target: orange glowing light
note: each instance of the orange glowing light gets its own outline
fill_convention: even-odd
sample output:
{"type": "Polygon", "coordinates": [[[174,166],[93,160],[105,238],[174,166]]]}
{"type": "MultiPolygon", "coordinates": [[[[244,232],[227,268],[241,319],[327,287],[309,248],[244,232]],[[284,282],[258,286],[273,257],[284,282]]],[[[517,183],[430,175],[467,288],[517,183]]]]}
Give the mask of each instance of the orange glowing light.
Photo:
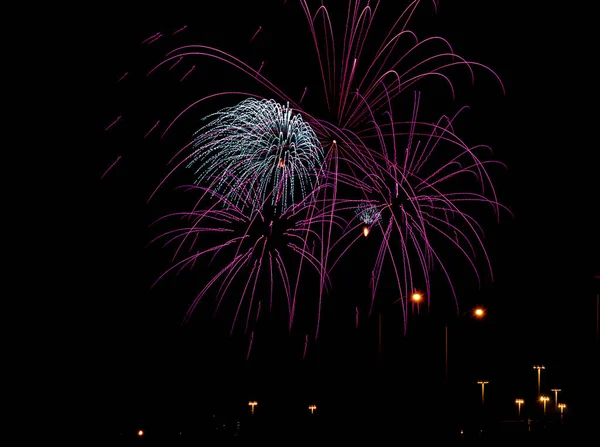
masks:
{"type": "Polygon", "coordinates": [[[418,293],[414,293],[412,296],[412,300],[417,302],[421,300],[422,299],[422,295],[418,293]]]}
{"type": "Polygon", "coordinates": [[[279,167],[283,168],[285,165],[284,161],[282,158],[279,163],[279,167]]]}
{"type": "Polygon", "coordinates": [[[255,406],[259,404],[255,401],[250,401],[249,400],[248,405],[251,406],[251,414],[254,415],[255,407],[255,406]]]}
{"type": "Polygon", "coordinates": [[[477,317],[479,317],[483,316],[485,312],[484,311],[482,308],[478,308],[474,310],[476,311],[474,312],[477,317]]]}
{"type": "Polygon", "coordinates": [[[367,237],[370,231],[368,227],[367,226],[363,226],[363,233],[364,237],[367,237]]]}
{"type": "Polygon", "coordinates": [[[144,434],[143,430],[139,430],[137,434],[138,434],[139,437],[143,436],[144,434]]]}

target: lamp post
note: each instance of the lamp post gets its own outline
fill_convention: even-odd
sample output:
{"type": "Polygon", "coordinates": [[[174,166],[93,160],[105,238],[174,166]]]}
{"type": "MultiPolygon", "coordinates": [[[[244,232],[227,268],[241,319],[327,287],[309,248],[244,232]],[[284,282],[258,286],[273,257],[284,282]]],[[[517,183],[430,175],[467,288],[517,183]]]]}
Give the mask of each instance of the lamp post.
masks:
{"type": "Polygon", "coordinates": [[[313,404],[308,407],[308,408],[311,412],[311,414],[314,414],[314,410],[318,409],[317,408],[317,406],[313,404]]]}
{"type": "Polygon", "coordinates": [[[524,404],[524,400],[522,399],[516,399],[515,402],[517,404],[518,408],[518,417],[520,420],[521,410],[521,405],[524,404]]]}
{"type": "Polygon", "coordinates": [[[479,381],[476,383],[481,385],[481,392],[482,406],[484,403],[484,395],[485,385],[489,383],[488,381],[479,381]]]}
{"type": "Polygon", "coordinates": [[[562,389],[558,389],[554,388],[556,389],[551,389],[551,391],[555,393],[555,409],[558,410],[558,392],[562,391],[560,390],[562,389]]]}
{"type": "Polygon", "coordinates": [[[255,407],[258,404],[257,401],[250,401],[249,400],[248,405],[251,406],[251,414],[254,415],[255,407]]]}
{"type": "MultiPolygon", "coordinates": [[[[449,381],[449,372],[448,374],[449,366],[449,344],[448,327],[448,323],[446,323],[445,328],[445,380],[447,385],[449,381]]],[[[460,315],[460,317],[470,313],[473,318],[480,319],[484,319],[486,312],[482,307],[477,307],[460,315]]]]}
{"type": "Polygon", "coordinates": [[[545,396],[540,396],[540,400],[543,404],[543,409],[545,415],[546,413],[547,403],[550,399],[549,397],[545,396]]]}
{"type": "Polygon", "coordinates": [[[533,368],[537,370],[537,391],[538,397],[541,393],[541,370],[545,369],[545,366],[541,365],[534,365],[533,368]]]}
{"type": "Polygon", "coordinates": [[[564,413],[564,409],[566,406],[567,405],[563,403],[559,403],[558,406],[560,409],[560,414],[561,424],[563,421],[564,413]]]}

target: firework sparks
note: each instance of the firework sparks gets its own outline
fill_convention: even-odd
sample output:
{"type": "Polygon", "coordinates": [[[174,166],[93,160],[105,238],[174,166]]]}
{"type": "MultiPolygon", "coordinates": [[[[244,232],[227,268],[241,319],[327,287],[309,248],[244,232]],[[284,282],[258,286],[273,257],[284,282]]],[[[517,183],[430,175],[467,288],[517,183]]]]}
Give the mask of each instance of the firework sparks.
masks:
{"type": "Polygon", "coordinates": [[[160,122],[160,120],[158,120],[149,130],[144,136],[144,139],[146,139],[150,134],[158,125],[160,122]]]}
{"type": "Polygon", "coordinates": [[[117,158],[108,168],[103,174],[100,178],[101,179],[103,179],[108,173],[117,163],[121,158],[121,156],[118,156],[117,158]]]}
{"type": "MultiPolygon", "coordinates": [[[[167,216],[190,224],[170,229],[156,238],[177,246],[174,263],[160,278],[172,271],[194,266],[200,257],[225,260],[221,270],[205,281],[205,285],[193,301],[185,317],[186,322],[208,289],[216,292],[218,310],[231,284],[238,278],[243,288],[233,316],[232,333],[244,305],[247,315],[244,333],[260,319],[262,301],[255,299],[259,285],[269,283],[269,310],[273,309],[274,283],[280,284],[287,303],[290,331],[296,312],[296,301],[303,265],[310,264],[317,273],[319,287],[315,338],[319,332],[322,299],[329,286],[330,271],[361,240],[378,250],[370,274],[370,315],[381,280],[389,270],[400,295],[406,331],[408,295],[422,284],[428,301],[431,295],[430,284],[434,270],[441,271],[456,298],[449,271],[436,246],[442,240],[463,255],[479,279],[474,255],[481,251],[491,275],[491,264],[483,246],[482,228],[468,208],[468,204],[489,204],[496,214],[503,208],[498,202],[488,169],[493,161],[484,161],[485,146],[468,146],[453,130],[454,117],[443,116],[437,123],[422,122],[416,117],[420,99],[416,93],[411,118],[405,122],[397,121],[396,98],[426,78],[439,78],[454,97],[455,87],[446,70],[461,65],[473,80],[477,68],[492,74],[505,89],[495,72],[480,63],[469,61],[456,54],[448,41],[440,37],[419,38],[407,27],[420,1],[410,1],[374,52],[365,45],[379,11],[379,2],[348,1],[345,29],[335,30],[333,16],[324,4],[312,10],[306,0],[298,1],[307,20],[318,63],[317,82],[323,86],[323,95],[310,94],[310,103],[322,95],[327,114],[318,110],[311,113],[301,106],[314,79],[302,79],[304,87],[298,103],[265,76],[265,61],[250,64],[218,48],[202,45],[185,45],[172,50],[145,75],[173,70],[184,58],[210,58],[230,66],[268,92],[268,96],[231,89],[201,97],[188,106],[166,126],[161,139],[183,115],[213,99],[233,94],[246,98],[234,105],[206,115],[204,125],[193,134],[193,139],[170,160],[176,165],[158,185],[157,191],[176,169],[187,167],[193,173],[195,185],[188,188],[201,196],[193,210],[167,216]],[[454,188],[464,176],[476,179],[480,189],[454,188]],[[192,255],[181,256],[186,245],[192,255]],[[288,259],[292,255],[298,262],[292,266],[288,259]]],[[[164,37],[159,31],[141,42],[146,46],[164,37]]],[[[185,81],[198,65],[193,65],[178,81],[185,81]]],[[[263,29],[261,24],[249,40],[253,42],[263,29]]],[[[254,336],[252,329],[247,354],[249,358],[254,336]]],[[[359,326],[359,306],[356,306],[355,325],[359,326]]],[[[159,120],[143,137],[147,138],[159,124],[159,120]]],[[[121,119],[121,115],[104,129],[108,130],[121,119]]],[[[273,73],[279,67],[275,64],[266,70],[273,73]]],[[[305,340],[303,359],[307,351],[308,334],[305,340]]],[[[102,177],[118,162],[120,155],[102,177]]],[[[187,24],[171,34],[187,29],[187,24]]]]}
{"type": "Polygon", "coordinates": [[[105,128],[105,131],[107,131],[111,128],[121,120],[122,116],[119,116],[105,128]]]}
{"type": "Polygon", "coordinates": [[[214,189],[222,192],[228,200],[236,204],[250,200],[252,210],[262,209],[269,200],[271,206],[284,213],[289,205],[303,199],[315,187],[315,178],[319,171],[323,157],[323,151],[316,135],[309,125],[288,106],[282,106],[274,101],[247,99],[235,106],[221,111],[209,117],[215,119],[198,131],[188,166],[194,167],[198,183],[206,182],[214,189]]]}

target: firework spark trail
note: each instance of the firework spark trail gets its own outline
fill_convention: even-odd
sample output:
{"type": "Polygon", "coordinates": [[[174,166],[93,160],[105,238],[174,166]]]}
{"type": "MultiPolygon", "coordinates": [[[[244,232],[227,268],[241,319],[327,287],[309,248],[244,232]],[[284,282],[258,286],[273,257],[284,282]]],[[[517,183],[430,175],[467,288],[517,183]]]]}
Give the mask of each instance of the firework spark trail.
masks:
{"type": "Polygon", "coordinates": [[[257,322],[259,319],[262,307],[262,301],[259,301],[258,304],[257,312],[255,321],[257,322]]]}
{"type": "Polygon", "coordinates": [[[160,122],[160,120],[158,120],[148,132],[144,135],[144,139],[146,139],[153,130],[157,127],[160,122]]]}
{"type": "Polygon", "coordinates": [[[301,104],[308,89],[309,88],[305,87],[302,94],[300,99],[298,103],[301,104]]]}
{"type": "Polygon", "coordinates": [[[101,179],[103,179],[107,174],[117,163],[121,158],[121,156],[118,156],[117,158],[109,167],[103,174],[100,178],[101,179]]]}
{"type": "Polygon", "coordinates": [[[308,334],[306,334],[305,337],[303,353],[302,359],[304,360],[306,357],[308,347],[308,343],[309,339],[308,334]]]}
{"type": "MultiPolygon", "coordinates": [[[[168,70],[170,71],[182,61],[183,57],[178,58],[173,64],[172,64],[168,70]]],[[[148,73],[147,77],[149,75],[148,73]]]]}
{"type": "Polygon", "coordinates": [[[249,343],[247,353],[246,360],[250,359],[249,358],[253,343],[254,337],[254,331],[252,331],[250,335],[249,343]]]}
{"type": "Polygon", "coordinates": [[[147,42],[147,45],[149,45],[157,41],[161,38],[163,37],[162,33],[158,33],[156,36],[147,42]]]}
{"type": "Polygon", "coordinates": [[[141,42],[141,44],[143,44],[147,43],[153,39],[157,38],[156,37],[161,35],[161,33],[160,32],[156,32],[156,33],[148,37],[141,42]]]}
{"type": "Polygon", "coordinates": [[[158,32],[150,36],[142,41],[141,44],[144,45],[144,44],[149,45],[155,42],[160,39],[164,35],[160,32],[158,32]]]}
{"type": "Polygon", "coordinates": [[[180,80],[179,83],[183,82],[190,73],[194,70],[196,66],[194,64],[183,76],[180,80]]]}
{"type": "MultiPolygon", "coordinates": [[[[241,298],[239,299],[237,308],[231,326],[230,335],[232,335],[235,327],[240,310],[245,298],[248,287],[257,270],[258,261],[254,260],[253,266],[245,284],[243,290],[241,294],[241,298]]],[[[249,314],[252,308],[249,304],[249,314]]],[[[247,331],[249,317],[246,326],[247,331]]]]}
{"type": "Polygon", "coordinates": [[[119,122],[122,117],[123,116],[119,116],[105,128],[105,131],[107,131],[112,127],[118,122],[119,122]]]}
{"type": "Polygon", "coordinates": [[[262,26],[259,26],[257,30],[254,34],[250,40],[250,42],[252,42],[262,29],[262,26]]]}
{"type": "Polygon", "coordinates": [[[119,82],[123,80],[128,74],[128,72],[125,72],[118,80],[117,82],[119,82]]]}
{"type": "Polygon", "coordinates": [[[184,25],[184,26],[178,29],[171,34],[173,36],[181,32],[187,28],[187,25],[184,25]]]}

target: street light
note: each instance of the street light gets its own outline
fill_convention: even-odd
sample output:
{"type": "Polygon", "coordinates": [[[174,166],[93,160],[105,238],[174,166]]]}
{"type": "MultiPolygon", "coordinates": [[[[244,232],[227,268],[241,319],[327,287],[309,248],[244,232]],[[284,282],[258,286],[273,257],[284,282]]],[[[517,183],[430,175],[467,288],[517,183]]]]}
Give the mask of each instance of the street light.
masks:
{"type": "Polygon", "coordinates": [[[521,409],[521,405],[524,404],[524,400],[522,399],[516,399],[515,402],[517,404],[518,408],[518,417],[520,420],[521,409]]]}
{"type": "Polygon", "coordinates": [[[546,407],[547,403],[550,399],[549,397],[545,396],[540,396],[540,400],[543,404],[544,414],[546,414],[546,407]]]}
{"type": "Polygon", "coordinates": [[[563,422],[564,414],[564,408],[566,408],[566,404],[562,403],[559,403],[558,406],[560,409],[560,413],[561,423],[563,422]]]}
{"type": "Polygon", "coordinates": [[[482,402],[482,406],[484,403],[484,394],[485,384],[487,384],[490,382],[486,381],[479,381],[476,383],[481,385],[481,389],[482,395],[481,393],[482,402]]]}
{"type": "Polygon", "coordinates": [[[555,409],[558,410],[558,392],[562,391],[560,390],[562,389],[551,389],[551,391],[555,393],[555,409]]]}
{"type": "Polygon", "coordinates": [[[318,409],[317,408],[317,406],[313,404],[308,407],[308,408],[311,412],[311,414],[314,414],[314,410],[318,409]]]}
{"type": "MultiPolygon", "coordinates": [[[[445,378],[447,384],[448,380],[449,348],[448,325],[446,322],[445,329],[445,378]]],[[[461,317],[471,312],[472,317],[479,319],[483,319],[486,314],[485,309],[481,307],[477,307],[469,311],[463,313],[458,317],[461,317]]]]}
{"type": "Polygon", "coordinates": [[[535,365],[534,364],[533,369],[537,369],[537,392],[538,396],[539,396],[541,392],[541,387],[540,389],[541,383],[541,370],[545,369],[545,366],[541,365],[535,365]]]}
{"type": "Polygon", "coordinates": [[[254,415],[254,408],[258,403],[255,401],[250,401],[249,400],[248,405],[251,406],[251,414],[254,415]]]}

